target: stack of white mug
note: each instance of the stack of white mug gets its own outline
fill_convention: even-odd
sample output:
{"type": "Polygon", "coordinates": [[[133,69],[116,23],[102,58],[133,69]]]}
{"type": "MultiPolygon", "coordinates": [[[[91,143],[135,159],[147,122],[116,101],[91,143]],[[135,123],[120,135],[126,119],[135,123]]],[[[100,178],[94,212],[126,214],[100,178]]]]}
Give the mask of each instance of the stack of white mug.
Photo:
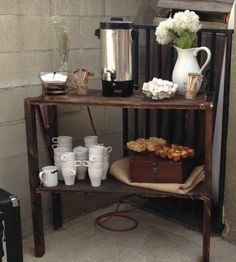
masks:
{"type": "Polygon", "coordinates": [[[89,152],[89,159],[87,162],[86,160],[82,161],[82,165],[86,167],[88,167],[88,173],[91,183],[92,187],[98,187],[101,185],[101,181],[106,179],[107,173],[109,166],[109,154],[112,150],[112,148],[110,147],[105,147],[101,144],[98,144],[98,137],[96,136],[86,136],[88,137],[84,137],[85,146],[88,148],[89,152]]]}
{"type": "Polygon", "coordinates": [[[72,150],[72,137],[70,136],[59,136],[57,137],[53,137],[52,140],[53,144],[52,147],[54,150],[54,165],[57,166],[58,170],[58,179],[60,180],[64,180],[62,173],[61,160],[62,155],[66,153],[67,152],[71,152],[72,150]]]}
{"type": "Polygon", "coordinates": [[[76,168],[81,165],[81,161],[76,161],[75,154],[74,152],[65,152],[61,157],[61,165],[62,175],[64,179],[65,185],[69,185],[67,186],[73,185],[75,184],[76,172],[76,168]]]}
{"type": "Polygon", "coordinates": [[[53,137],[52,139],[53,145],[53,149],[59,147],[67,148],[69,150],[67,151],[72,151],[72,137],[70,136],[59,136],[57,137],[53,137]]]}
{"type": "Polygon", "coordinates": [[[52,138],[53,144],[52,146],[54,150],[54,163],[58,170],[58,180],[64,180],[66,185],[72,185],[75,183],[76,173],[78,180],[84,180],[88,171],[89,176],[92,186],[96,186],[96,187],[101,185],[101,181],[106,179],[109,166],[109,154],[113,149],[110,147],[105,147],[101,144],[98,143],[98,136],[88,136],[84,137],[85,147],[81,146],[75,147],[72,153],[72,137],[68,136],[60,136],[52,138]]]}
{"type": "Polygon", "coordinates": [[[85,147],[79,146],[72,149],[75,154],[75,158],[77,162],[81,161],[80,164],[81,165],[77,165],[77,179],[80,180],[84,180],[86,177],[87,171],[87,167],[83,166],[81,163],[83,161],[88,159],[88,149],[85,147]]]}

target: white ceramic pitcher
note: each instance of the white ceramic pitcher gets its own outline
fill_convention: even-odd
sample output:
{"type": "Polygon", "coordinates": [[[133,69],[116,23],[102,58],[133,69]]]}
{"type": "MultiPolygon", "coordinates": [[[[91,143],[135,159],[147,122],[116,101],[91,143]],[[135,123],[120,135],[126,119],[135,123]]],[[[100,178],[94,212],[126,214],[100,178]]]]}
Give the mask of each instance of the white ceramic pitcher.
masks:
{"type": "MultiPolygon", "coordinates": [[[[172,75],[172,81],[177,84],[178,84],[178,94],[183,95],[185,95],[186,90],[187,78],[188,74],[191,73],[197,73],[202,74],[203,71],[206,67],[210,61],[211,57],[211,52],[209,48],[202,46],[204,47],[199,47],[187,49],[182,49],[175,46],[174,46],[177,51],[178,55],[177,60],[174,67],[172,75]],[[200,67],[197,60],[197,56],[198,52],[204,50],[207,54],[207,58],[205,62],[201,68],[200,67]]],[[[197,84],[197,93],[199,90],[201,85],[201,81],[200,80],[197,84]]]]}

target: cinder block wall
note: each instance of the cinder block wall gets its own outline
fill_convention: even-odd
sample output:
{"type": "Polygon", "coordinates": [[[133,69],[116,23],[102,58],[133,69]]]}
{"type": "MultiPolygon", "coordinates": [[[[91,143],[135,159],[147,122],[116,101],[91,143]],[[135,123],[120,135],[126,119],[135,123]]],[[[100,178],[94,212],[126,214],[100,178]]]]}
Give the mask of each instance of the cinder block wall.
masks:
{"type": "MultiPolygon", "coordinates": [[[[18,196],[21,202],[21,210],[23,233],[32,231],[29,192],[25,127],[23,102],[25,97],[34,96],[41,94],[41,87],[38,75],[40,71],[56,71],[59,67],[56,33],[53,24],[53,19],[57,16],[62,17],[65,23],[69,28],[71,42],[70,46],[69,61],[70,68],[79,67],[86,67],[95,72],[95,76],[89,83],[91,88],[100,88],[100,56],[99,42],[94,35],[94,30],[99,27],[99,23],[103,18],[113,16],[122,16],[132,20],[137,13],[142,1],[138,0],[32,0],[0,0],[0,59],[1,63],[0,70],[0,171],[0,186],[18,196]]],[[[92,109],[92,113],[99,136],[104,144],[114,146],[113,160],[121,156],[121,111],[117,109],[92,109]]],[[[60,108],[59,125],[59,134],[73,135],[75,145],[81,144],[83,136],[93,134],[86,110],[82,108],[60,108]]],[[[84,201],[83,196],[67,195],[63,203],[63,216],[68,217],[84,211],[84,201]]],[[[44,223],[48,225],[52,219],[49,215],[50,203],[49,195],[43,195],[43,204],[45,215],[44,223]]],[[[39,134],[40,166],[47,165],[48,161],[42,141],[39,134]]],[[[105,195],[98,204],[93,196],[89,198],[87,210],[108,203],[105,195]]]]}

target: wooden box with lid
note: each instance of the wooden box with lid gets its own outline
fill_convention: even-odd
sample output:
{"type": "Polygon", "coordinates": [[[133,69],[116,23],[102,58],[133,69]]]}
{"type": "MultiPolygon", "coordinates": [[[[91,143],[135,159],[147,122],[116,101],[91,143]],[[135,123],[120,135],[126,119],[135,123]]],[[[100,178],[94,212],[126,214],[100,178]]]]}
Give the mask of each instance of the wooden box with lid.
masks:
{"type": "Polygon", "coordinates": [[[184,183],[190,174],[193,167],[193,162],[191,158],[180,160],[182,161],[175,161],[161,158],[156,156],[152,153],[142,153],[133,156],[130,161],[130,178],[132,182],[155,183],[184,183]]]}

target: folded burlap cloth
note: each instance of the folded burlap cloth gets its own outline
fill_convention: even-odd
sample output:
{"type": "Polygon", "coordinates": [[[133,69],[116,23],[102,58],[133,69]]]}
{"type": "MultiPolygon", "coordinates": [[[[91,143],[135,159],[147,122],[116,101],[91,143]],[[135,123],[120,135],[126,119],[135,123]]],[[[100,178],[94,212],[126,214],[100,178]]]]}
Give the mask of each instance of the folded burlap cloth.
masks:
{"type": "Polygon", "coordinates": [[[129,174],[129,159],[131,158],[123,158],[114,162],[113,162],[110,168],[110,174],[112,175],[118,180],[128,185],[133,186],[149,189],[178,194],[185,194],[192,190],[195,187],[202,181],[204,180],[204,167],[203,165],[195,167],[191,173],[189,177],[185,182],[184,184],[170,183],[143,183],[131,182],[129,174]]]}

